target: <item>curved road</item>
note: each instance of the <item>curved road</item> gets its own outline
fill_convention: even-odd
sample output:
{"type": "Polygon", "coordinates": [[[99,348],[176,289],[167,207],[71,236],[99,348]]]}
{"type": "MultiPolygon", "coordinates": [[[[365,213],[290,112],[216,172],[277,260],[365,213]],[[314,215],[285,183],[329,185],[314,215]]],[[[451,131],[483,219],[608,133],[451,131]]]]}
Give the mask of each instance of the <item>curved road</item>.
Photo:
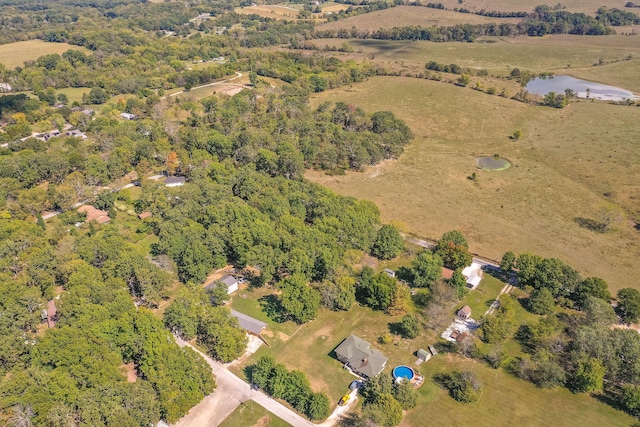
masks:
{"type": "Polygon", "coordinates": [[[260,391],[251,390],[249,384],[236,376],[220,363],[215,361],[180,338],[176,337],[176,341],[180,347],[188,346],[201,355],[211,367],[216,379],[216,390],[205,398],[177,423],[174,427],[213,427],[218,425],[242,403],[252,400],[294,427],[319,427],[292,410],[272,399],[260,391]]]}

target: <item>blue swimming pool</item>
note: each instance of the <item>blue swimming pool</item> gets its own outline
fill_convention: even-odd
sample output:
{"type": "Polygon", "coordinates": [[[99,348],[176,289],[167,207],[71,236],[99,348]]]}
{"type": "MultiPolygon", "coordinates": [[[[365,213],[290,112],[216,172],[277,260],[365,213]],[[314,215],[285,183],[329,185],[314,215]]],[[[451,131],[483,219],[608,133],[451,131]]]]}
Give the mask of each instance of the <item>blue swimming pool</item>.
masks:
{"type": "Polygon", "coordinates": [[[407,366],[402,365],[395,367],[392,372],[393,377],[394,379],[403,378],[409,380],[413,379],[414,375],[414,371],[409,367],[407,366]]]}

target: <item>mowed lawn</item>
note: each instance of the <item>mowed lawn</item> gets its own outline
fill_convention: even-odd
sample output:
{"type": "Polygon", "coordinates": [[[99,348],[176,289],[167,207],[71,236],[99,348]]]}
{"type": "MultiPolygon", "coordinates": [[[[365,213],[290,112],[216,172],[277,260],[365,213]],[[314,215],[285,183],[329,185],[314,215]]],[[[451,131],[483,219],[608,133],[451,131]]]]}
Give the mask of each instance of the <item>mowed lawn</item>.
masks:
{"type": "Polygon", "coordinates": [[[375,31],[381,29],[387,29],[395,27],[416,26],[429,27],[452,26],[461,24],[516,23],[521,20],[517,18],[494,18],[477,15],[423,7],[405,6],[399,6],[347,18],[322,24],[317,29],[322,30],[336,30],[345,29],[349,30],[354,27],[361,31],[375,31]]]}
{"type": "Polygon", "coordinates": [[[47,42],[40,40],[30,40],[0,45],[0,63],[6,67],[12,69],[18,66],[23,66],[25,61],[34,60],[44,55],[51,54],[61,54],[71,49],[76,49],[88,54],[90,51],[84,47],[76,46],[64,43],[59,43],[47,42]]]}
{"type": "Polygon", "coordinates": [[[472,251],[498,260],[505,251],[528,252],[562,259],[586,276],[595,275],[606,279],[613,290],[629,286],[640,287],[635,279],[640,251],[640,232],[634,228],[630,218],[640,219],[640,152],[636,149],[640,134],[638,109],[583,101],[561,110],[534,106],[444,83],[401,77],[375,77],[362,84],[315,95],[312,101],[314,106],[324,101],[343,101],[359,105],[369,112],[391,109],[410,126],[416,137],[399,160],[387,162],[362,172],[349,172],[343,176],[328,176],[320,171],[309,171],[306,177],[342,194],[372,200],[378,205],[385,221],[401,221],[416,235],[437,239],[447,230],[458,229],[468,237],[472,251]],[[579,226],[582,219],[595,220],[599,209],[610,204],[623,207],[629,215],[609,233],[599,233],[579,226]],[[514,163],[511,168],[501,172],[488,172],[476,170],[474,156],[499,154],[514,163]],[[519,128],[524,136],[518,143],[507,138],[519,128]],[[473,171],[478,175],[477,183],[467,179],[473,171]]]}
{"type": "Polygon", "coordinates": [[[287,427],[291,425],[289,424],[268,411],[258,404],[252,401],[246,401],[235,409],[220,425],[220,427],[287,427]]]}
{"type": "Polygon", "coordinates": [[[401,427],[411,427],[427,425],[440,426],[466,425],[471,426],[580,426],[584,427],[627,426],[633,424],[634,418],[605,404],[586,394],[572,394],[567,388],[559,388],[551,390],[540,389],[532,384],[517,378],[500,369],[495,370],[482,363],[442,353],[420,366],[426,379],[425,383],[419,390],[418,406],[405,414],[401,427]],[[479,401],[473,404],[463,404],[457,402],[449,396],[447,391],[435,384],[432,379],[434,374],[453,370],[468,370],[474,372],[482,384],[482,395],[479,401]]]}

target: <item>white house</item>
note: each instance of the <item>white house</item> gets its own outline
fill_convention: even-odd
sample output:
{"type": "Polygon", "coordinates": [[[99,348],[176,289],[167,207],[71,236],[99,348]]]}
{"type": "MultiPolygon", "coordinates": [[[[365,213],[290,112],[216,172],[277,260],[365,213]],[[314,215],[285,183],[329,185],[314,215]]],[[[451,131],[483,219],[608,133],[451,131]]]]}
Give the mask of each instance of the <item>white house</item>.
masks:
{"type": "Polygon", "coordinates": [[[231,294],[238,290],[239,282],[234,276],[229,275],[225,275],[220,279],[215,281],[211,284],[204,288],[207,289],[214,288],[219,283],[221,283],[227,287],[227,294],[231,294]]]}
{"type": "Polygon", "coordinates": [[[120,117],[126,120],[134,120],[138,117],[134,114],[124,112],[120,114],[120,117]]]}
{"type": "Polygon", "coordinates": [[[165,186],[168,187],[172,187],[183,186],[185,183],[185,177],[167,177],[165,182],[165,186]]]}
{"type": "Polygon", "coordinates": [[[463,276],[466,278],[467,287],[472,290],[476,288],[480,283],[482,279],[482,269],[480,264],[474,262],[469,266],[465,267],[462,271],[463,276]]]}

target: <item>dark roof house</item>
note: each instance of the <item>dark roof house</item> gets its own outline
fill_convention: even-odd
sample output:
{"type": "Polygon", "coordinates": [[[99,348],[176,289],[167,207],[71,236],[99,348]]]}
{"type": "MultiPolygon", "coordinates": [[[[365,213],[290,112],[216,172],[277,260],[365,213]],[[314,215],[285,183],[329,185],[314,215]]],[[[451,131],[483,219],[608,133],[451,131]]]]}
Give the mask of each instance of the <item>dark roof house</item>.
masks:
{"type": "Polygon", "coordinates": [[[231,310],[231,315],[238,319],[239,326],[252,334],[259,335],[262,331],[267,325],[266,323],[242,313],[238,312],[234,310],[231,310]]]}
{"type": "Polygon", "coordinates": [[[337,358],[351,368],[352,370],[360,375],[368,377],[375,377],[380,374],[386,365],[387,359],[380,351],[370,348],[370,343],[352,334],[343,341],[335,350],[337,358]]]}

